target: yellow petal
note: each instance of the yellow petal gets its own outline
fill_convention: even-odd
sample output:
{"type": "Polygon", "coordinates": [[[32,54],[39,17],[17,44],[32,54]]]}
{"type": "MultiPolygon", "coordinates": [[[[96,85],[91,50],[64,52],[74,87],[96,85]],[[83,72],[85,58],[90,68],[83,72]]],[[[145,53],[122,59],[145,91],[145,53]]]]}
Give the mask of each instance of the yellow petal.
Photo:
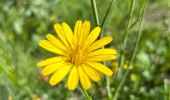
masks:
{"type": "Polygon", "coordinates": [[[108,36],[106,37],[105,37],[101,39],[94,42],[88,49],[88,51],[92,51],[96,49],[100,48],[106,45],[112,41],[112,37],[108,36]]]}
{"type": "Polygon", "coordinates": [[[73,90],[77,87],[79,78],[78,71],[78,70],[77,66],[73,66],[73,67],[68,77],[68,81],[67,82],[68,88],[69,90],[73,90]]]}
{"type": "Polygon", "coordinates": [[[82,26],[81,33],[79,39],[79,40],[82,45],[88,36],[90,29],[90,22],[89,21],[85,21],[82,26]]]}
{"type": "Polygon", "coordinates": [[[37,63],[38,68],[39,67],[42,67],[50,64],[58,62],[63,60],[63,58],[64,57],[59,56],[55,57],[49,58],[39,62],[40,63],[37,63]]]}
{"type": "Polygon", "coordinates": [[[65,63],[65,65],[63,65],[61,69],[56,71],[51,77],[49,81],[49,82],[52,86],[56,85],[61,81],[63,80],[65,76],[69,73],[70,69],[72,66],[73,65],[65,63]]]}
{"type": "Polygon", "coordinates": [[[64,31],[65,36],[69,44],[71,45],[73,41],[74,35],[73,37],[73,33],[70,27],[67,23],[62,23],[62,24],[64,31]]]}
{"type": "Polygon", "coordinates": [[[53,45],[50,41],[44,40],[40,40],[39,45],[41,47],[47,50],[48,51],[58,54],[63,55],[65,55],[65,51],[61,49],[60,49],[53,45]]]}
{"type": "Polygon", "coordinates": [[[82,65],[83,68],[86,73],[92,80],[97,82],[98,81],[100,80],[100,76],[99,72],[94,69],[88,65],[82,65]]]}
{"type": "Polygon", "coordinates": [[[80,82],[83,88],[87,90],[88,89],[91,87],[91,82],[89,78],[85,72],[83,70],[81,66],[78,66],[78,70],[80,79],[80,82]]]}
{"type": "Polygon", "coordinates": [[[115,55],[100,55],[98,56],[92,56],[87,58],[88,61],[103,61],[112,60],[116,60],[117,56],[115,55]]]}
{"type": "Polygon", "coordinates": [[[106,48],[102,49],[100,49],[89,53],[88,56],[92,56],[103,55],[114,55],[118,52],[114,49],[106,48]]]}
{"type": "Polygon", "coordinates": [[[60,62],[56,62],[58,63],[51,64],[45,67],[41,72],[43,75],[49,75],[61,68],[62,68],[64,62],[62,61],[60,62]]]}
{"type": "Polygon", "coordinates": [[[111,76],[113,73],[108,67],[100,63],[94,62],[88,62],[86,63],[95,69],[109,76],[111,76]]]}
{"type": "Polygon", "coordinates": [[[101,30],[102,29],[98,26],[99,27],[94,28],[89,35],[85,41],[84,45],[84,49],[85,48],[91,45],[97,38],[98,37],[101,30]]]}
{"type": "Polygon", "coordinates": [[[57,47],[64,50],[67,50],[66,46],[59,40],[56,38],[58,37],[56,37],[51,34],[47,34],[46,37],[49,41],[50,41],[57,47]]]}
{"type": "Polygon", "coordinates": [[[65,36],[64,30],[62,26],[58,23],[56,23],[55,25],[54,23],[54,28],[57,34],[61,41],[65,44],[68,49],[69,47],[69,45],[65,36]]]}
{"type": "Polygon", "coordinates": [[[74,36],[77,41],[79,39],[82,27],[82,21],[80,20],[78,20],[75,25],[74,30],[74,36]]]}

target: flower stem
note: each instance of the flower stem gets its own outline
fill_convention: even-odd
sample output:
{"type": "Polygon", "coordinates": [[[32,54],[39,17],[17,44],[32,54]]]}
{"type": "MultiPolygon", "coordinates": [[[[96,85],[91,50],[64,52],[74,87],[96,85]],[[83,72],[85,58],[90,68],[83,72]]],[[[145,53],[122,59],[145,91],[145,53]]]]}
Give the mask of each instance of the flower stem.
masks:
{"type": "MultiPolygon", "coordinates": [[[[95,0],[91,0],[91,4],[93,9],[94,16],[96,24],[96,25],[100,26],[99,25],[101,26],[101,28],[103,27],[105,21],[111,7],[113,2],[113,0],[112,1],[107,11],[103,20],[102,25],[101,25],[100,24],[99,19],[98,13],[96,5],[96,1],[95,0]]],[[[110,99],[112,98],[112,94],[110,90],[110,80],[108,76],[106,78],[106,84],[107,86],[106,87],[109,100],[110,99]]],[[[103,36],[103,29],[101,32],[100,38],[104,37],[103,36]]],[[[107,65],[105,64],[107,63],[103,62],[104,65],[107,65]]],[[[104,47],[103,46],[103,48],[104,48],[104,47]]]]}
{"type": "Polygon", "coordinates": [[[96,24],[97,26],[101,25],[99,23],[98,10],[97,12],[96,1],[95,0],[91,0],[91,3],[93,11],[96,24]]]}
{"type": "Polygon", "coordinates": [[[105,15],[101,25],[100,24],[101,29],[103,27],[108,15],[114,1],[114,0],[111,1],[111,2],[105,15]]]}
{"type": "Polygon", "coordinates": [[[137,0],[132,0],[130,10],[128,21],[125,29],[123,40],[123,48],[124,50],[127,42],[129,29],[130,27],[130,21],[133,14],[135,2],[137,0]]]}
{"type": "Polygon", "coordinates": [[[134,8],[135,0],[132,0],[130,8],[130,10],[127,23],[125,29],[124,34],[123,32],[121,47],[122,45],[120,53],[121,57],[120,55],[119,67],[120,69],[119,68],[118,78],[120,78],[122,74],[123,67],[125,59],[125,55],[124,52],[128,37],[129,28],[130,26],[130,22],[133,12],[134,8]]]}
{"type": "MultiPolygon", "coordinates": [[[[106,86],[108,98],[110,100],[112,100],[113,97],[111,92],[110,85],[110,77],[108,75],[106,78],[106,86]]],[[[104,65],[106,65],[106,62],[104,62],[104,65]]]]}
{"type": "MultiPolygon", "coordinates": [[[[141,29],[142,31],[143,19],[146,6],[147,0],[145,0],[144,3],[142,11],[142,16],[141,16],[139,28],[136,40],[135,39],[135,43],[132,55],[129,63],[128,65],[129,67],[132,63],[136,54],[137,48],[142,34],[141,29]]],[[[115,100],[117,100],[119,93],[119,92],[121,89],[124,83],[129,72],[129,69],[127,69],[118,87],[115,94],[114,99],[115,100]]]]}
{"type": "Polygon", "coordinates": [[[84,96],[85,96],[87,100],[92,100],[91,96],[89,96],[88,92],[83,88],[81,86],[84,96]]]}

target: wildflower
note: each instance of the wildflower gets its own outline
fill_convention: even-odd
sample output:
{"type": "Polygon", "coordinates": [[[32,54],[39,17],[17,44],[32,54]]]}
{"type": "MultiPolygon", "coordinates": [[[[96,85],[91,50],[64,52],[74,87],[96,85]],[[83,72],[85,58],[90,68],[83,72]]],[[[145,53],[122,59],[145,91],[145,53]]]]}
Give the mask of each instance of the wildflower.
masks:
{"type": "Polygon", "coordinates": [[[44,67],[42,71],[40,72],[44,75],[51,75],[51,77],[49,80],[49,84],[53,85],[52,86],[56,85],[63,80],[66,75],[69,74],[68,77],[67,82],[67,86],[69,90],[74,90],[77,86],[80,80],[81,86],[85,89],[89,89],[91,86],[91,80],[96,82],[100,80],[101,76],[100,77],[100,72],[109,76],[111,76],[113,73],[108,67],[100,63],[101,62],[107,60],[115,60],[116,58],[116,50],[114,49],[106,48],[102,49],[100,48],[104,46],[112,41],[112,37],[108,36],[105,37],[99,40],[95,41],[99,35],[101,29],[99,26],[95,28],[90,32],[90,22],[85,20],[84,24],[82,21],[77,21],[74,28],[74,35],[69,25],[65,23],[60,24],[56,23],[54,26],[57,35],[47,34],[46,36],[47,40],[40,40],[39,45],[41,47],[51,52],[56,54],[56,57],[54,57],[41,61],[37,64],[37,66],[42,67],[44,67]]]}

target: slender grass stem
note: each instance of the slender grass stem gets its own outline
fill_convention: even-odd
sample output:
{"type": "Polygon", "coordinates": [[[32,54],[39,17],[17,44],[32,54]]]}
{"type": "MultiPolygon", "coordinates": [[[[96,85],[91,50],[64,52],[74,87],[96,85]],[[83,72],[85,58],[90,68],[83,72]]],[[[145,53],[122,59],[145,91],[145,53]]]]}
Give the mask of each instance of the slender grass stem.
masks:
{"type": "Polygon", "coordinates": [[[119,79],[122,73],[124,62],[125,58],[125,54],[124,53],[125,47],[127,42],[129,29],[131,25],[130,26],[130,21],[133,14],[134,7],[135,3],[135,0],[132,0],[131,2],[129,16],[128,15],[128,20],[126,25],[125,30],[122,37],[121,48],[120,56],[121,55],[120,57],[119,66],[120,69],[119,70],[118,77],[119,79]]]}
{"type": "Polygon", "coordinates": [[[100,25],[99,20],[98,13],[96,5],[96,1],[95,0],[91,0],[91,5],[93,9],[94,16],[96,24],[97,25],[99,26],[100,25]]]}
{"type": "MultiPolygon", "coordinates": [[[[108,98],[110,100],[113,98],[110,87],[110,78],[108,77],[106,77],[106,86],[108,98]]],[[[102,29],[106,20],[110,10],[114,0],[112,0],[106,13],[103,20],[101,25],[100,26],[102,29]]],[[[102,33],[100,37],[102,38],[103,36],[103,30],[102,33]]],[[[104,65],[106,65],[106,62],[103,62],[104,65]]]]}
{"type": "Polygon", "coordinates": [[[91,96],[89,96],[88,92],[83,88],[81,86],[84,96],[85,96],[87,100],[92,100],[91,96]]]}
{"type": "MultiPolygon", "coordinates": [[[[110,77],[108,75],[106,78],[106,83],[107,95],[109,100],[112,100],[113,96],[112,95],[110,87],[110,77]]],[[[104,65],[106,65],[106,62],[104,62],[104,65]]]]}
{"type": "MultiPolygon", "coordinates": [[[[95,0],[91,0],[91,4],[93,11],[95,22],[95,23],[98,27],[100,25],[99,20],[98,11],[97,10],[96,1],[95,0]]],[[[93,100],[91,98],[83,88],[84,93],[88,99],[89,100],[93,100]]]]}
{"type": "MultiPolygon", "coordinates": [[[[113,97],[111,92],[110,85],[110,77],[106,77],[106,86],[108,98],[110,100],[112,100],[113,97]]],[[[114,0],[112,0],[106,13],[103,20],[101,25],[100,26],[102,29],[103,27],[108,15],[111,8],[114,0]]],[[[102,38],[103,36],[103,30],[102,33],[100,37],[102,38]]],[[[103,62],[104,65],[106,65],[106,62],[103,62]]]]}
{"type": "Polygon", "coordinates": [[[136,19],[131,25],[129,28],[129,30],[133,28],[140,19],[136,19]]]}
{"type": "MultiPolygon", "coordinates": [[[[136,40],[135,39],[135,43],[132,55],[130,61],[128,65],[129,67],[131,65],[135,57],[138,45],[142,34],[141,30],[142,32],[143,19],[146,6],[147,0],[145,0],[144,3],[142,11],[142,16],[141,16],[139,28],[136,40]]],[[[119,93],[119,92],[121,89],[124,83],[129,72],[129,69],[127,69],[118,87],[114,97],[114,100],[117,100],[119,93]]]]}
{"type": "MultiPolygon", "coordinates": [[[[113,0],[112,1],[107,11],[103,20],[102,24],[100,25],[98,13],[96,5],[96,1],[95,0],[91,0],[91,4],[92,6],[95,19],[96,25],[100,26],[98,25],[102,26],[100,27],[102,28],[105,22],[107,16],[112,5],[113,1],[113,0]]],[[[106,87],[109,100],[110,99],[112,98],[112,94],[110,88],[110,81],[109,77],[106,77],[106,84],[107,86],[106,87]]],[[[100,37],[101,39],[103,36],[103,32],[102,30],[100,37]]],[[[103,62],[104,65],[107,65],[105,64],[107,63],[103,62]]],[[[104,47],[103,46],[103,48],[104,48],[104,47]]]]}
{"type": "Polygon", "coordinates": [[[133,14],[135,2],[137,0],[132,0],[130,8],[129,17],[128,16],[128,21],[126,25],[123,39],[123,49],[124,49],[127,42],[129,29],[130,25],[130,21],[133,14]]]}
{"type": "Polygon", "coordinates": [[[111,8],[114,0],[112,0],[106,13],[103,20],[101,26],[100,24],[101,29],[103,27],[108,15],[111,8]]]}

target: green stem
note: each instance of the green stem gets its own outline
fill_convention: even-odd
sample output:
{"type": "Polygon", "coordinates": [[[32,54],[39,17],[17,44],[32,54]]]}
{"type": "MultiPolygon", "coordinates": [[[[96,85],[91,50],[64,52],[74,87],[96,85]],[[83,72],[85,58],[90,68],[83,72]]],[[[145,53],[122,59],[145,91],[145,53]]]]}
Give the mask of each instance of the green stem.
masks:
{"type": "MultiPolygon", "coordinates": [[[[106,86],[108,98],[110,100],[113,98],[110,87],[110,77],[108,75],[106,78],[106,86]]],[[[105,61],[104,64],[105,65],[106,65],[105,61]]]]}
{"type": "Polygon", "coordinates": [[[106,80],[107,84],[106,82],[107,87],[106,85],[107,90],[107,94],[109,99],[110,100],[113,98],[110,88],[110,80],[108,76],[107,75],[106,80]]]}
{"type": "MultiPolygon", "coordinates": [[[[132,55],[132,56],[128,65],[129,66],[131,66],[132,63],[136,54],[137,48],[142,34],[141,30],[142,30],[143,19],[146,6],[147,0],[145,0],[144,3],[144,5],[142,11],[142,16],[140,22],[139,28],[136,40],[135,39],[135,44],[134,49],[132,55]]],[[[129,72],[129,69],[127,69],[118,87],[115,94],[114,100],[117,100],[119,93],[119,92],[121,89],[124,83],[129,72]]]]}
{"type": "Polygon", "coordinates": [[[122,46],[121,49],[120,56],[121,54],[120,58],[119,67],[120,69],[119,70],[118,77],[119,79],[122,73],[123,66],[124,64],[125,56],[124,52],[128,37],[128,34],[130,26],[130,20],[133,14],[134,7],[135,1],[136,0],[132,0],[130,8],[130,10],[127,23],[125,29],[124,33],[123,34],[123,38],[122,36],[123,40],[122,38],[123,43],[122,41],[121,46],[122,46]]]}
{"type": "Polygon", "coordinates": [[[123,51],[125,47],[125,46],[127,42],[128,34],[130,25],[130,21],[133,14],[134,7],[135,3],[135,0],[132,0],[130,10],[128,21],[126,25],[124,35],[125,35],[123,39],[123,51]]]}
{"type": "Polygon", "coordinates": [[[96,24],[97,26],[101,25],[99,23],[98,10],[97,12],[96,1],[95,0],[91,0],[91,3],[94,15],[96,24]]]}
{"type": "MultiPolygon", "coordinates": [[[[98,25],[100,25],[98,13],[96,5],[96,1],[95,0],[91,0],[91,4],[93,9],[93,11],[95,18],[96,25],[100,26],[98,25]]],[[[107,91],[107,92],[109,99],[112,98],[111,92],[110,89],[110,80],[108,76],[106,78],[106,83],[107,87],[106,85],[107,91]]],[[[112,1],[109,7],[109,8],[106,13],[103,21],[101,27],[102,29],[102,25],[103,26],[105,21],[110,9],[113,2],[113,0],[112,1]]],[[[103,36],[103,32],[102,30],[100,37],[101,39],[103,36]]],[[[107,65],[105,64],[107,63],[103,62],[104,65],[107,65]]],[[[103,48],[104,48],[104,47],[103,46],[103,48]]]]}
{"type": "Polygon", "coordinates": [[[106,13],[103,20],[101,26],[100,24],[101,28],[103,27],[106,20],[109,12],[113,3],[114,0],[112,0],[106,13]]]}
{"type": "MultiPolygon", "coordinates": [[[[108,98],[111,100],[113,96],[112,95],[110,87],[110,78],[108,77],[106,77],[106,86],[107,90],[108,98]]],[[[102,29],[106,20],[110,10],[114,0],[112,0],[106,13],[103,20],[101,25],[100,25],[101,27],[102,29]]],[[[101,35],[101,39],[103,36],[104,35],[101,35]]],[[[104,64],[105,65],[106,65],[105,61],[104,64]]]]}
{"type": "Polygon", "coordinates": [[[140,19],[139,18],[137,19],[130,25],[129,30],[133,28],[140,19]]]}
{"type": "Polygon", "coordinates": [[[92,100],[91,96],[89,96],[89,95],[85,89],[81,87],[84,95],[85,96],[87,100],[92,100]]]}

